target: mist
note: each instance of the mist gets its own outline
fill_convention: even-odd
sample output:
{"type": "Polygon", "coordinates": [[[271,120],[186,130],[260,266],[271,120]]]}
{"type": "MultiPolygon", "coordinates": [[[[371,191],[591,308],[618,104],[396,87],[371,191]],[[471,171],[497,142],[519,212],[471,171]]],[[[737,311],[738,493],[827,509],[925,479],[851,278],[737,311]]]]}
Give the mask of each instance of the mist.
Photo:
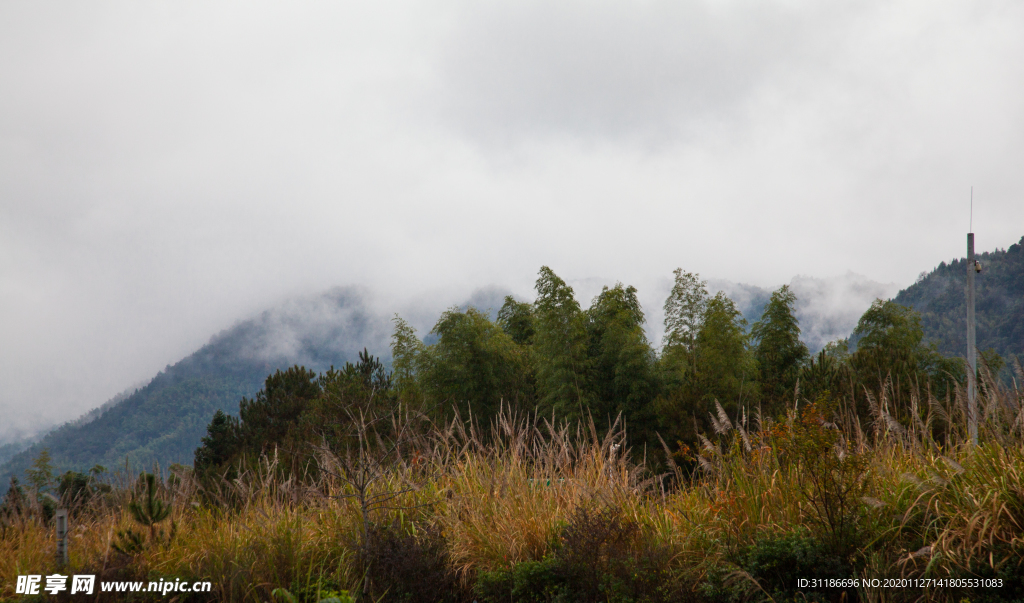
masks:
{"type": "MultiPolygon", "coordinates": [[[[978,251],[1016,243],[1024,220],[1024,63],[1024,6],[1011,2],[688,2],[632,3],[375,3],[367,6],[306,3],[105,3],[7,2],[0,6],[0,397],[0,441],[73,419],[203,346],[213,334],[289,301],[340,287],[358,287],[384,330],[393,312],[423,312],[417,327],[429,329],[432,316],[488,287],[529,299],[539,266],[548,265],[574,286],[584,307],[605,282],[637,285],[656,340],[661,283],[677,268],[770,291],[785,282],[815,295],[814,279],[843,279],[850,271],[873,283],[911,284],[919,273],[963,254],[972,185],[978,251]]],[[[842,331],[846,319],[807,335],[822,340],[842,331]]],[[[301,339],[264,342],[285,350],[301,347],[301,339]]]]}

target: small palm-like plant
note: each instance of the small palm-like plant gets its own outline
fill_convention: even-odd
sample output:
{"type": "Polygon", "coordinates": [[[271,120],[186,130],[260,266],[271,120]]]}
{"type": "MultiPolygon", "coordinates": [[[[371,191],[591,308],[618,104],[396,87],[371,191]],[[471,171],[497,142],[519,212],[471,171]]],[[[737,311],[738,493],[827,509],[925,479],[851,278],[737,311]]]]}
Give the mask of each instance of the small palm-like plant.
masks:
{"type": "Polygon", "coordinates": [[[129,510],[136,522],[144,526],[148,526],[150,530],[151,542],[155,542],[157,538],[156,524],[166,519],[171,514],[171,505],[157,498],[156,491],[155,475],[151,473],[143,473],[146,484],[146,498],[140,502],[134,498],[129,504],[129,510]]]}

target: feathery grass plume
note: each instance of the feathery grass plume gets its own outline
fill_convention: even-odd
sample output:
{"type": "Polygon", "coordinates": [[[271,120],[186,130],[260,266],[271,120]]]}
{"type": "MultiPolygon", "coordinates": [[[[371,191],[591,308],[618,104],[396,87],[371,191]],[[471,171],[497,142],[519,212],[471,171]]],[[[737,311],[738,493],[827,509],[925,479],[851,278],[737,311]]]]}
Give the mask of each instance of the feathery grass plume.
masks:
{"type": "MultiPolygon", "coordinates": [[[[345,448],[330,448],[321,461],[332,470],[307,476],[290,474],[279,467],[273,450],[231,481],[199,480],[189,471],[178,468],[162,487],[154,478],[154,517],[159,500],[170,510],[158,525],[175,522],[178,536],[160,546],[145,546],[127,559],[113,553],[117,532],[139,527],[129,504],[147,506],[148,485],[129,474],[110,476],[111,492],[89,499],[73,527],[67,573],[94,574],[100,579],[130,576],[211,580],[214,600],[268,602],[276,589],[285,589],[299,600],[317,600],[321,593],[363,593],[367,587],[359,543],[369,515],[371,529],[386,528],[409,555],[434,547],[462,587],[470,588],[482,571],[511,571],[525,562],[543,565],[555,556],[580,508],[596,512],[614,508],[620,522],[632,525],[630,551],[669,551],[663,575],[693,593],[712,592],[733,568],[746,573],[781,601],[758,566],[736,564],[741,552],[765,542],[788,542],[794,534],[817,547],[833,538],[811,474],[818,471],[823,493],[836,486],[849,491],[836,519],[849,511],[858,531],[847,558],[851,577],[929,577],[1012,576],[1024,557],[1024,457],[1020,390],[994,382],[979,391],[979,447],[968,443],[961,385],[940,401],[921,389],[903,410],[887,388],[873,395],[875,422],[860,424],[854,400],[843,400],[826,412],[813,402],[794,403],[783,422],[731,420],[738,435],[715,444],[703,434],[693,458],[702,468],[686,476],[660,439],[675,480],[662,481],[639,457],[628,453],[629,435],[620,421],[600,431],[590,418],[574,422],[516,412],[506,406],[486,425],[459,418],[437,424],[414,417],[381,417],[380,434],[364,437],[365,450],[392,453],[385,458],[369,455],[375,476],[365,494],[379,505],[361,505],[354,486],[332,462],[343,462],[345,448]],[[862,459],[867,468],[858,480],[843,481],[842,465],[852,458],[862,459]],[[390,441],[408,418],[409,436],[396,446],[390,441]],[[904,432],[886,423],[887,414],[904,432]]],[[[0,523],[0,598],[12,598],[17,575],[54,573],[54,529],[38,514],[22,513],[0,523]]],[[[948,589],[917,592],[914,596],[956,602],[978,593],[948,589]]],[[[863,601],[904,595],[867,589],[857,593],[863,601]]]]}

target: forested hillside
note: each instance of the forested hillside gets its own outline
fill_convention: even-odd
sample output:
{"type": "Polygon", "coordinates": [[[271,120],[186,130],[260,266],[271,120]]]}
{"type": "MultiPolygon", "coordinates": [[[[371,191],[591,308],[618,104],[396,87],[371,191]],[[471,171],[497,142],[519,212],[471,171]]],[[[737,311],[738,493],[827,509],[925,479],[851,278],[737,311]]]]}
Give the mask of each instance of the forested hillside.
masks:
{"type": "Polygon", "coordinates": [[[127,462],[137,468],[152,466],[156,460],[165,465],[171,462],[190,463],[212,414],[219,409],[236,415],[241,398],[254,395],[263,385],[268,373],[298,363],[319,371],[354,359],[364,345],[386,345],[386,320],[366,310],[361,294],[353,289],[337,289],[320,296],[293,301],[222,332],[195,353],[162,371],[150,382],[121,400],[113,400],[91,420],[71,422],[57,429],[0,466],[0,480],[6,485],[11,475],[21,477],[41,450],[47,449],[56,468],[86,470],[98,463],[112,469],[127,462]]]}
{"type": "MultiPolygon", "coordinates": [[[[327,371],[298,366],[273,371],[255,354],[267,326],[235,328],[90,423],[111,445],[88,450],[71,427],[48,438],[58,455],[127,453],[134,462],[172,452],[184,463],[183,449],[157,448],[177,439],[223,399],[240,403],[212,412],[189,467],[174,467],[169,477],[142,474],[131,486],[100,471],[56,473],[44,454],[0,501],[0,558],[16,559],[0,569],[9,584],[20,567],[43,567],[54,559],[23,543],[43,541],[57,502],[78,512],[80,567],[102,566],[103,550],[115,550],[119,566],[141,576],[154,570],[217,583],[215,600],[412,601],[407,592],[451,593],[444,601],[740,601],[757,587],[775,600],[801,600],[796,580],[896,575],[896,569],[956,578],[983,576],[986,597],[948,600],[1020,601],[1024,596],[1018,522],[1006,515],[1022,489],[1024,404],[1019,390],[981,375],[977,447],[969,434],[964,360],[943,355],[927,342],[917,311],[879,298],[860,317],[852,334],[856,347],[838,339],[812,355],[802,339],[797,297],[787,284],[771,292],[752,324],[724,291],[712,294],[701,276],[677,268],[663,308],[661,345],[653,346],[635,286],[604,286],[585,309],[571,286],[546,265],[539,270],[533,303],[506,296],[496,314],[470,305],[448,308],[423,335],[397,314],[390,323],[391,370],[370,352],[327,371]],[[256,374],[269,374],[254,396],[237,389],[256,374]],[[185,412],[176,414],[175,396],[191,401],[185,412]],[[206,366],[206,381],[186,376],[206,366]],[[241,590],[237,567],[248,572],[241,590]]],[[[806,600],[870,600],[841,585],[806,600]]],[[[319,330],[316,338],[271,340],[301,356],[306,341],[326,342],[319,330]]],[[[368,323],[352,312],[352,333],[368,323]]]]}
{"type": "MultiPolygon", "coordinates": [[[[640,307],[635,288],[610,286],[591,299],[577,299],[573,289],[552,274],[560,301],[549,302],[539,289],[537,304],[503,305],[504,292],[492,287],[478,290],[465,304],[446,313],[432,330],[416,336],[408,329],[397,334],[408,347],[398,349],[397,379],[408,382],[414,373],[420,402],[438,406],[453,403],[468,412],[471,399],[478,415],[489,416],[500,401],[520,400],[523,408],[584,409],[605,421],[621,412],[644,443],[653,445],[656,432],[676,441],[694,434],[693,416],[705,417],[717,398],[729,412],[779,399],[795,374],[791,359],[784,380],[758,375],[758,332],[751,332],[769,303],[773,292],[757,287],[713,280],[702,288],[703,303],[686,327],[665,330],[662,319],[679,307],[640,307]],[[509,344],[511,312],[519,312],[520,329],[528,316],[532,330],[551,320],[566,321],[564,333],[526,340],[521,332],[509,344]],[[492,371],[484,379],[451,363],[468,354],[467,361],[492,371]],[[560,361],[555,349],[566,344],[574,355],[560,361]],[[544,308],[550,303],[566,315],[554,319],[544,308]],[[457,342],[471,335],[479,339],[463,350],[457,342]],[[691,339],[681,340],[682,328],[691,339]]],[[[219,410],[236,417],[242,397],[253,397],[273,371],[299,364],[316,373],[354,360],[363,346],[389,364],[388,335],[392,327],[383,309],[368,306],[362,293],[352,289],[337,289],[320,296],[294,300],[222,332],[199,351],[161,372],[149,383],[64,426],[0,464],[0,480],[21,475],[43,448],[49,450],[56,469],[85,470],[98,463],[112,469],[128,462],[138,467],[179,462],[188,465],[213,414],[219,410]]],[[[890,287],[851,274],[831,279],[795,278],[786,289],[796,297],[787,302],[801,343],[813,355],[828,341],[848,336],[873,296],[882,296],[890,287]]],[[[979,343],[988,347],[993,332],[1020,350],[1020,323],[1007,318],[1020,315],[1020,259],[1020,245],[1008,251],[982,255],[987,267],[979,282],[979,343]],[[1003,314],[990,311],[995,298],[1017,309],[1003,314]],[[1016,273],[1015,289],[1002,283],[1016,273]]],[[[923,312],[925,335],[934,338],[935,326],[951,322],[938,311],[956,302],[954,281],[962,277],[961,263],[940,266],[932,275],[899,294],[902,304],[909,295],[923,312]]],[[[820,364],[807,363],[806,390],[823,374],[820,364]]],[[[678,294],[679,281],[654,287],[662,299],[678,294]]],[[[963,338],[954,332],[947,337],[955,343],[963,338]]]]}
{"type": "MultiPolygon", "coordinates": [[[[1024,236],[1021,241],[1004,250],[981,253],[978,257],[984,270],[976,276],[976,305],[977,345],[979,350],[993,349],[1004,358],[1010,355],[1024,356],[1024,236]]],[[[921,316],[921,323],[927,340],[935,343],[943,355],[964,357],[966,353],[966,258],[960,258],[940,265],[913,285],[899,292],[893,301],[914,308],[921,316]]]]}
{"type": "Polygon", "coordinates": [[[859,343],[852,353],[841,339],[812,356],[801,338],[796,296],[786,284],[770,294],[758,319],[749,324],[732,298],[720,291],[712,295],[699,275],[676,269],[672,288],[663,304],[662,346],[650,343],[646,316],[634,286],[605,286],[585,309],[571,286],[546,265],[540,270],[533,304],[507,296],[495,318],[475,307],[451,308],[440,315],[430,332],[420,335],[409,323],[396,315],[391,342],[393,374],[385,375],[374,359],[366,357],[338,372],[322,373],[298,367],[271,375],[255,399],[243,401],[240,416],[212,415],[207,437],[196,455],[196,467],[230,473],[272,451],[296,475],[312,472],[316,446],[341,438],[349,423],[368,412],[386,414],[400,407],[436,422],[473,421],[486,426],[504,410],[520,415],[536,412],[557,421],[592,421],[603,430],[617,422],[627,427],[627,444],[641,455],[668,463],[667,453],[684,458],[686,450],[700,445],[700,434],[720,431],[725,425],[779,420],[797,396],[802,404],[836,396],[850,401],[850,410],[867,424],[873,421],[872,401],[888,397],[892,411],[905,418],[916,387],[926,387],[941,397],[965,379],[962,360],[943,357],[925,344],[919,316],[910,308],[877,299],[860,318],[853,333],[859,343]]]}

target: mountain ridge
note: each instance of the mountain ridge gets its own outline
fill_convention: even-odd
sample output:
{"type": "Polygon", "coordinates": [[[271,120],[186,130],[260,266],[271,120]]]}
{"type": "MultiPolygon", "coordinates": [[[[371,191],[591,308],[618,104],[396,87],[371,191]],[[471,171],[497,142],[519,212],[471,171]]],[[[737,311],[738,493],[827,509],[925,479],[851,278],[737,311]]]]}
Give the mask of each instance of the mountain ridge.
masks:
{"type": "MultiPolygon", "coordinates": [[[[112,467],[128,465],[137,469],[150,466],[155,462],[189,464],[211,417],[217,409],[236,415],[241,398],[254,396],[271,372],[298,364],[319,372],[352,360],[364,348],[388,361],[389,357],[390,317],[367,305],[368,291],[355,287],[338,287],[318,295],[292,299],[217,333],[204,346],[158,374],[145,385],[119,395],[94,410],[47,433],[0,465],[0,481],[5,487],[11,475],[20,476],[42,449],[47,448],[58,468],[84,470],[97,463],[112,467]]],[[[879,283],[850,272],[836,277],[818,278],[797,275],[788,283],[798,298],[795,310],[809,348],[814,352],[830,341],[849,336],[861,314],[875,298],[911,297],[915,287],[928,287],[929,275],[896,294],[896,285],[879,283]]],[[[772,292],[764,287],[709,278],[709,292],[723,291],[731,297],[750,324],[757,319],[772,292]]],[[[461,307],[471,305],[495,313],[508,291],[494,285],[477,289],[461,307]]],[[[600,288],[606,279],[584,279],[575,282],[578,299],[584,300],[590,289],[600,288]]],[[[648,328],[653,340],[660,338],[660,303],[649,311],[648,328]]],[[[670,285],[658,282],[644,298],[650,302],[667,295],[670,285]]],[[[431,338],[426,331],[419,334],[425,341],[431,338]]],[[[931,274],[944,270],[944,261],[931,274]]]]}
{"type": "MultiPolygon", "coordinates": [[[[1003,357],[1015,356],[1024,359],[1024,236],[1020,241],[1007,248],[978,254],[976,259],[982,263],[984,271],[975,277],[976,297],[976,323],[977,349],[982,350],[993,349],[1003,357]]],[[[949,356],[966,356],[966,258],[958,258],[948,262],[943,262],[930,272],[921,275],[915,283],[897,293],[893,301],[911,307],[920,313],[926,340],[936,345],[940,353],[949,356]]]]}

